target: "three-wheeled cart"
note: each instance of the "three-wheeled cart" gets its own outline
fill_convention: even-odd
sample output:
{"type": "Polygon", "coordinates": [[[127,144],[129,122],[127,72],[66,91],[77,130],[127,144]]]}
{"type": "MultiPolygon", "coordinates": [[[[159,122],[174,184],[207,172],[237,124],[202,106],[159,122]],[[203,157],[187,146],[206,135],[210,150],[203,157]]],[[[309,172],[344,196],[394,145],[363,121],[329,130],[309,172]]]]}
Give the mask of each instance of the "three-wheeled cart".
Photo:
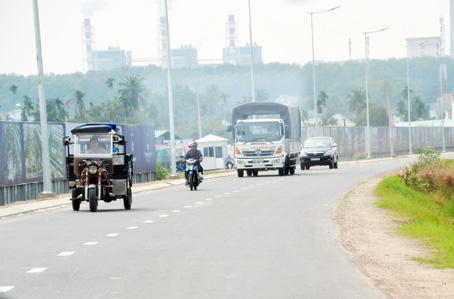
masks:
{"type": "Polygon", "coordinates": [[[110,202],[119,198],[123,199],[125,209],[131,209],[132,203],[133,155],[126,153],[126,141],[124,136],[118,134],[118,128],[116,124],[102,123],[92,123],[79,126],[71,130],[72,135],[64,138],[64,144],[66,147],[66,163],[68,184],[71,191],[71,198],[73,210],[78,212],[81,202],[89,202],[90,211],[97,212],[98,201],[110,202]],[[97,146],[94,150],[92,142],[96,139],[97,146]]]}

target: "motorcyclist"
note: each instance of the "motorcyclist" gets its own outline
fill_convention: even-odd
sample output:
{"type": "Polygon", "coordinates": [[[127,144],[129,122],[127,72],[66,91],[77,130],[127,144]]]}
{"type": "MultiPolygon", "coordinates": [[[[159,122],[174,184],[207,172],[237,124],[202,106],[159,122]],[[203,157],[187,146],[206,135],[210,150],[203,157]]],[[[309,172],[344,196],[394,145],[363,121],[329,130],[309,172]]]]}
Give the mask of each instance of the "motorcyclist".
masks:
{"type": "MultiPolygon", "coordinates": [[[[184,164],[186,161],[186,159],[188,159],[192,158],[197,160],[196,165],[198,165],[199,171],[201,175],[199,178],[199,182],[203,180],[203,169],[200,163],[203,161],[203,156],[200,150],[197,149],[198,144],[194,141],[189,144],[189,148],[190,148],[186,153],[182,161],[184,164]]],[[[187,176],[186,179],[187,181],[187,176]]]]}

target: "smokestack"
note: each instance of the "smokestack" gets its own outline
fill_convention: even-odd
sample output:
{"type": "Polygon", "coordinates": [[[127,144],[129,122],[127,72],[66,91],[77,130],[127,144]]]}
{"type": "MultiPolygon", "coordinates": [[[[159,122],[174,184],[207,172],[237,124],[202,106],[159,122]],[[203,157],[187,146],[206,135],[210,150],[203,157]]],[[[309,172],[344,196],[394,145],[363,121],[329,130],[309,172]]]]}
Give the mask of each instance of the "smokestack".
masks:
{"type": "Polygon", "coordinates": [[[95,51],[96,49],[94,39],[93,29],[91,25],[91,21],[89,18],[85,18],[83,24],[83,41],[84,39],[83,56],[81,57],[85,58],[82,64],[82,69],[88,71],[97,69],[96,68],[96,55],[95,51]]]}
{"type": "Polygon", "coordinates": [[[450,38],[450,47],[449,51],[450,55],[454,55],[454,0],[450,0],[450,30],[449,34],[450,38]]]}
{"type": "Polygon", "coordinates": [[[168,53],[167,48],[168,47],[167,42],[167,31],[166,18],[164,17],[160,17],[159,25],[158,31],[159,29],[158,36],[158,51],[161,61],[161,65],[163,68],[167,68],[167,57],[168,53]]]}
{"type": "Polygon", "coordinates": [[[234,15],[229,15],[228,17],[228,21],[226,27],[226,43],[227,53],[226,62],[230,64],[239,64],[240,60],[239,55],[239,51],[238,30],[234,15]]]}

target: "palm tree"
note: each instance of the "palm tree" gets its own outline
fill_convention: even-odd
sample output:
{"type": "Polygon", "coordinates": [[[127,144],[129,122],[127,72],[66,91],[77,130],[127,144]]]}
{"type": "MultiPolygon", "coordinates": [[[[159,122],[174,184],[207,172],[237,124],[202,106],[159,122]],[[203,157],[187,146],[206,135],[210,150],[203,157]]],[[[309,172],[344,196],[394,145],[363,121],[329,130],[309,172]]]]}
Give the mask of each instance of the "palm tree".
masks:
{"type": "Polygon", "coordinates": [[[361,89],[363,88],[359,88],[352,91],[347,97],[349,99],[348,104],[349,109],[351,112],[355,112],[357,117],[366,107],[366,97],[365,92],[361,89]]]}
{"type": "Polygon", "coordinates": [[[125,78],[125,80],[119,84],[122,88],[118,91],[121,100],[124,105],[125,109],[131,108],[134,111],[138,111],[139,107],[139,101],[144,101],[143,94],[146,90],[141,78],[130,76],[125,78]]]}
{"type": "Polygon", "coordinates": [[[15,103],[15,95],[17,90],[17,86],[13,84],[13,85],[10,86],[9,89],[12,93],[13,95],[13,99],[15,103]]]}
{"type": "Polygon", "coordinates": [[[322,113],[322,107],[325,107],[326,105],[326,101],[328,98],[328,96],[326,92],[324,91],[320,91],[319,95],[317,99],[317,113],[322,113]]]}
{"type": "Polygon", "coordinates": [[[24,95],[23,98],[23,102],[24,102],[22,110],[21,117],[22,121],[30,121],[30,116],[32,112],[34,109],[33,105],[32,100],[29,96],[24,95]]]}
{"type": "Polygon", "coordinates": [[[87,94],[79,90],[74,90],[74,93],[71,95],[75,98],[67,100],[64,105],[64,109],[66,110],[70,105],[74,105],[75,109],[75,118],[77,117],[78,120],[84,120],[85,118],[86,109],[84,103],[83,98],[87,94]]]}
{"type": "Polygon", "coordinates": [[[111,97],[112,90],[114,83],[113,85],[114,79],[109,77],[107,78],[105,83],[106,83],[110,91],[109,93],[109,97],[111,97]]]}
{"type": "MultiPolygon", "coordinates": [[[[403,99],[407,100],[408,98],[408,86],[405,86],[401,93],[403,99]]],[[[410,91],[410,95],[413,94],[413,90],[411,88],[410,91]]]]}

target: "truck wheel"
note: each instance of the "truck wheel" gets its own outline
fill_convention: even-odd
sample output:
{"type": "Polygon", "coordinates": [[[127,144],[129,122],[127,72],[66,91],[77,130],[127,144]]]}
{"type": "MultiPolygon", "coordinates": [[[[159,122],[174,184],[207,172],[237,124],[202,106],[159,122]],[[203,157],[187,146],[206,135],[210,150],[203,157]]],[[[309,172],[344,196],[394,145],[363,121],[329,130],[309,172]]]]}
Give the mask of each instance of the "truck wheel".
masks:
{"type": "Polygon", "coordinates": [[[290,167],[286,166],[284,168],[284,174],[287,175],[289,174],[289,168],[290,167]]]}
{"type": "Polygon", "coordinates": [[[284,169],[283,168],[279,168],[278,171],[279,176],[283,176],[284,174],[284,169]]]}
{"type": "Polygon", "coordinates": [[[295,167],[290,167],[289,171],[290,175],[294,175],[295,173],[295,167]]]}
{"type": "Polygon", "coordinates": [[[243,177],[244,175],[244,171],[242,170],[237,170],[238,177],[243,177]]]}
{"type": "Polygon", "coordinates": [[[306,170],[310,170],[310,166],[308,165],[306,165],[306,170]]]}
{"type": "Polygon", "coordinates": [[[97,212],[98,200],[96,196],[96,190],[95,188],[91,188],[90,190],[89,188],[89,203],[90,211],[92,212],[97,212]]]}
{"type": "Polygon", "coordinates": [[[253,170],[252,172],[253,176],[258,176],[258,170],[253,170]]]}
{"type": "Polygon", "coordinates": [[[301,170],[305,170],[305,165],[301,163],[300,165],[301,169],[301,170]]]}
{"type": "Polygon", "coordinates": [[[247,176],[252,176],[252,170],[247,170],[246,173],[247,171],[247,176]]]}

